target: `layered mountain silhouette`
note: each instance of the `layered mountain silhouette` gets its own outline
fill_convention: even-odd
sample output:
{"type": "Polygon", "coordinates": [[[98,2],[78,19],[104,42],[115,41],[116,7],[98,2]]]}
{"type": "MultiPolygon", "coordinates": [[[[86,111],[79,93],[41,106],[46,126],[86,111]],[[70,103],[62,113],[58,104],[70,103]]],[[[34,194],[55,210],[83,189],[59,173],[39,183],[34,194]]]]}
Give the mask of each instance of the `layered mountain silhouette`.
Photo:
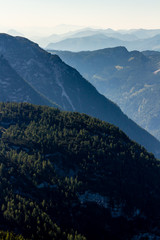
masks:
{"type": "Polygon", "coordinates": [[[132,139],[143,145],[151,152],[159,156],[160,148],[160,142],[132,121],[121,111],[119,107],[102,95],[87,81],[74,69],[63,62],[58,56],[48,53],[42,49],[36,44],[22,37],[14,37],[4,34],[0,34],[0,52],[7,60],[11,66],[18,74],[22,78],[30,84],[37,91],[51,101],[61,106],[64,110],[75,111],[88,114],[103,120],[114,124],[124,131],[132,139]]]}
{"type": "Polygon", "coordinates": [[[109,37],[103,34],[99,33],[100,34],[97,34],[89,36],[68,38],[60,41],[59,42],[51,43],[46,46],[46,49],[55,50],[65,50],[77,52],[81,51],[85,51],[90,50],[90,51],[107,47],[124,46],[126,45],[125,41],[111,37],[109,37]]]}
{"type": "Polygon", "coordinates": [[[125,113],[132,119],[159,139],[160,139],[160,94],[159,96],[160,88],[160,53],[152,51],[140,52],[136,51],[128,52],[126,48],[122,47],[106,49],[90,52],[82,52],[78,53],[66,52],[54,52],[57,54],[67,63],[74,67],[87,79],[103,94],[110,99],[118,104],[125,113]]]}
{"type": "Polygon", "coordinates": [[[82,34],[82,36],[77,34],[67,37],[65,39],[58,41],[49,43],[46,47],[46,49],[55,50],[64,50],[76,52],[83,51],[91,51],[105,48],[121,46],[125,46],[128,50],[137,50],[141,51],[148,50],[153,50],[160,51],[160,33],[155,36],[142,39],[138,39],[133,35],[116,33],[112,34],[106,33],[103,31],[99,31],[101,32],[96,32],[91,35],[91,33],[82,34]]]}
{"type": "MultiPolygon", "coordinates": [[[[114,30],[110,28],[106,29],[100,29],[88,27],[86,28],[82,28],[78,30],[73,30],[73,29],[67,32],[59,34],[53,29],[53,34],[52,34],[48,36],[38,37],[32,36],[31,39],[36,42],[42,47],[45,47],[50,44],[53,43],[59,42],[66,39],[71,38],[77,38],[90,37],[96,35],[103,35],[107,37],[116,39],[117,41],[119,40],[126,41],[126,43],[132,41],[131,46],[135,47],[134,46],[136,42],[136,40],[143,40],[152,38],[159,34],[160,34],[160,29],[140,29],[120,30],[114,30]]],[[[154,47],[154,41],[151,47],[154,47]]],[[[12,33],[11,31],[11,35],[13,35],[12,33]]],[[[22,35],[17,35],[20,36],[22,35]]]]}
{"type": "Polygon", "coordinates": [[[75,38],[90,37],[96,35],[102,35],[106,37],[113,38],[117,39],[117,41],[120,40],[127,41],[131,41],[139,39],[137,36],[131,33],[125,32],[127,33],[122,33],[118,31],[115,31],[111,29],[98,29],[88,28],[84,28],[76,31],[72,31],[62,34],[55,34],[55,33],[47,37],[32,37],[33,41],[38,42],[39,45],[43,47],[45,47],[50,44],[53,43],[54,43],[70,38],[75,38]]]}

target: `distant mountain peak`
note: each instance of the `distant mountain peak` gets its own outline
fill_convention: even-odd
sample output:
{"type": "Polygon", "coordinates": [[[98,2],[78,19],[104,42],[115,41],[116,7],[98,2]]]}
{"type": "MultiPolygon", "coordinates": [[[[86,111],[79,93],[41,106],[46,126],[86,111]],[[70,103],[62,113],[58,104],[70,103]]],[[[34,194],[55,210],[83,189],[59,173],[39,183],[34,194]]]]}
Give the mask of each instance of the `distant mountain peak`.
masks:
{"type": "Polygon", "coordinates": [[[11,30],[8,30],[7,34],[14,36],[25,36],[23,34],[14,29],[9,29],[11,30]]]}

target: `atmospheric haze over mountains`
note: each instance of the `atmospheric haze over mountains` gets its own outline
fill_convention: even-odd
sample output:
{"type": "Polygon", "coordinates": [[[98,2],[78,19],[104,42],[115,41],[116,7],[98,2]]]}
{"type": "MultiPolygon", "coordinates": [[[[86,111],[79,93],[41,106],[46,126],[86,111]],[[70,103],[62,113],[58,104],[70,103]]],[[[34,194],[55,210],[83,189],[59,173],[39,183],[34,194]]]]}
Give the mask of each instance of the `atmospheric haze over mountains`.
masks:
{"type": "Polygon", "coordinates": [[[160,0],[149,1],[143,0],[66,0],[6,0],[1,2],[0,13],[0,194],[0,239],[11,240],[122,240],[160,240],[160,24],[160,0]]]}
{"type": "Polygon", "coordinates": [[[96,50],[109,47],[124,46],[129,50],[158,50],[159,52],[160,46],[159,42],[160,36],[160,29],[146,29],[114,30],[110,28],[103,29],[99,28],[78,26],[61,24],[52,28],[30,28],[22,29],[19,31],[12,29],[7,30],[6,33],[15,36],[24,36],[38,43],[41,47],[49,49],[60,50],[78,51],[89,50],[96,50]]]}
{"type": "MultiPolygon", "coordinates": [[[[11,91],[10,97],[15,101],[26,101],[22,99],[22,87],[26,89],[29,102],[34,103],[39,100],[33,98],[33,93],[35,90],[39,94],[38,99],[41,97],[40,103],[49,101],[48,105],[54,103],[60,106],[65,110],[82,112],[106,121],[108,121],[117,125],[127,133],[133,139],[134,139],[146,147],[159,156],[159,142],[143,130],[139,128],[136,124],[126,117],[117,106],[102,95],[74,69],[67,65],[56,55],[52,55],[41,48],[36,44],[23,37],[15,37],[5,34],[0,34],[0,53],[6,61],[2,61],[2,62],[7,70],[5,74],[4,68],[2,66],[2,72],[1,89],[7,101],[10,100],[7,96],[7,91],[11,91]],[[14,79],[21,79],[22,85],[18,90],[13,90],[13,81],[11,82],[13,74],[15,75],[14,79]],[[20,94],[19,100],[18,98],[18,94],[20,94]],[[150,141],[145,139],[150,138],[150,141]],[[10,75],[5,75],[10,73],[10,75]]],[[[0,101],[4,101],[3,97],[0,101]]],[[[19,85],[18,81],[16,85],[19,85]]]]}

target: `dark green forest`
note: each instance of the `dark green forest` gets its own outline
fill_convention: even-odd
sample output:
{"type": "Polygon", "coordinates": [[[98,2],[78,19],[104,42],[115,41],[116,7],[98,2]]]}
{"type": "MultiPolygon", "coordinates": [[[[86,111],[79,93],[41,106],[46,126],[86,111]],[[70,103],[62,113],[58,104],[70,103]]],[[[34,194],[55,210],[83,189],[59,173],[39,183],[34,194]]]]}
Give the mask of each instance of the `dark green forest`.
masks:
{"type": "Polygon", "coordinates": [[[148,233],[160,237],[160,176],[160,162],[152,154],[147,152],[143,147],[132,141],[118,128],[110,124],[77,112],[65,112],[54,108],[23,103],[0,103],[0,222],[0,239],[25,239],[29,240],[54,239],[80,240],[91,239],[129,239],[140,233],[148,233]]]}

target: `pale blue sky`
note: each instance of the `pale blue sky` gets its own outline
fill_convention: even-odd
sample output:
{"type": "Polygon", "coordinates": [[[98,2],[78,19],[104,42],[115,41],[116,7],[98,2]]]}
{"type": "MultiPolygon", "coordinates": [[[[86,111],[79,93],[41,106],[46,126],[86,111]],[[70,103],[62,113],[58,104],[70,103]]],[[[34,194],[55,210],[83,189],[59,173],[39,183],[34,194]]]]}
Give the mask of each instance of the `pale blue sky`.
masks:
{"type": "Polygon", "coordinates": [[[0,0],[0,29],[8,29],[13,28],[20,29],[30,27],[46,27],[50,28],[56,25],[61,24],[70,24],[84,26],[95,26],[105,28],[121,29],[140,28],[160,28],[160,0],[91,0],[0,0]]]}

